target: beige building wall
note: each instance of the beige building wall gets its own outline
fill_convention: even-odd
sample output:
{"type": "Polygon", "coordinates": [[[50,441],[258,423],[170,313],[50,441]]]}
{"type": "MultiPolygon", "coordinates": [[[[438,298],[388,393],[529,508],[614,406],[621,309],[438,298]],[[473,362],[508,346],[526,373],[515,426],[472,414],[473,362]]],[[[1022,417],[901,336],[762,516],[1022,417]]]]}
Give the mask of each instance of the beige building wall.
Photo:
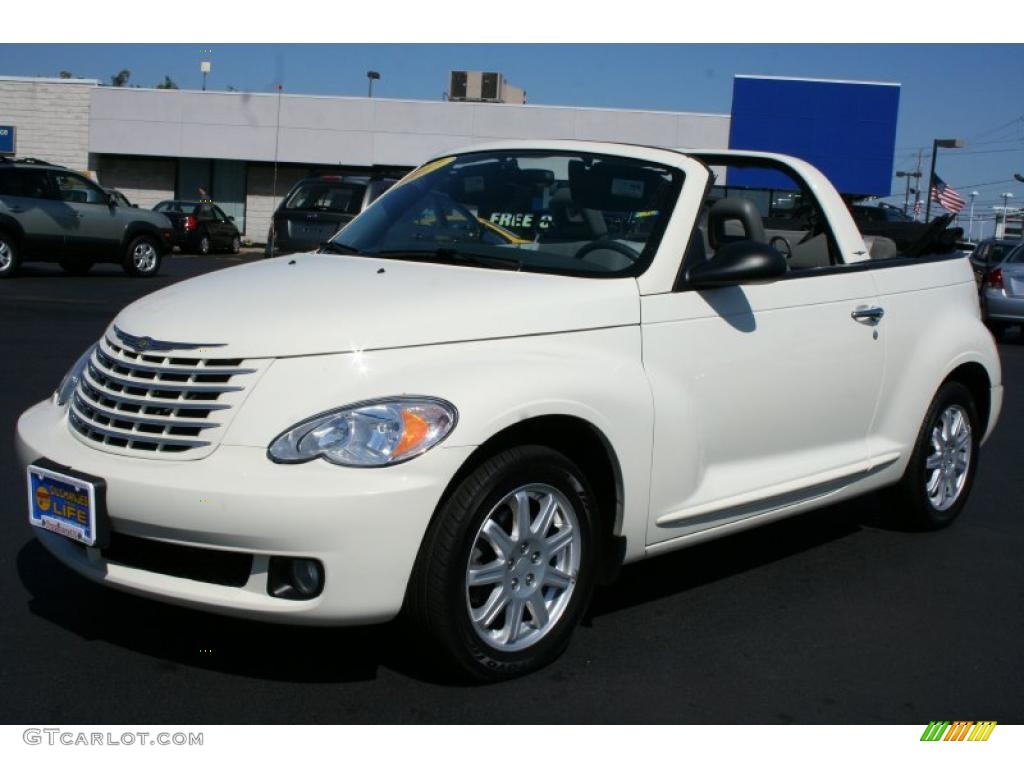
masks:
{"type": "Polygon", "coordinates": [[[98,85],[96,80],[0,77],[0,124],[16,126],[16,154],[20,157],[33,157],[81,171],[89,169],[89,136],[91,95],[98,85]]]}

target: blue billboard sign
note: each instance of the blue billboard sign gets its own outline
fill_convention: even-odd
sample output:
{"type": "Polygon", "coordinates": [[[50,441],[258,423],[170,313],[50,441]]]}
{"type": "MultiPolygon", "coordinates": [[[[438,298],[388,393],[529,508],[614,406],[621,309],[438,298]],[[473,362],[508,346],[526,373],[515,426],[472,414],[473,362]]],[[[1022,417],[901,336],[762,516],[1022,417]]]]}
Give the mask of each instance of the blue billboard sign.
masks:
{"type": "MultiPolygon", "coordinates": [[[[729,148],[785,153],[806,160],[821,170],[842,194],[859,196],[888,196],[891,192],[900,88],[898,84],[745,76],[736,76],[734,83],[729,148]]],[[[778,175],[767,170],[735,169],[729,172],[728,185],[758,188],[778,188],[778,175]]]]}
{"type": "Polygon", "coordinates": [[[14,155],[16,146],[16,128],[13,126],[4,126],[0,125],[0,155],[14,155]]]}

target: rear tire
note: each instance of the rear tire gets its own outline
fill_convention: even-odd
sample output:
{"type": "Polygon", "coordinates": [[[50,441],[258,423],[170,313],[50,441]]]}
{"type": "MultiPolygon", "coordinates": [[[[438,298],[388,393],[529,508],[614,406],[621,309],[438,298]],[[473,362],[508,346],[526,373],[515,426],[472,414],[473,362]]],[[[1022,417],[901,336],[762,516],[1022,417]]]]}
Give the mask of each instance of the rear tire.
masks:
{"type": "Polygon", "coordinates": [[[13,238],[5,232],[0,232],[0,279],[14,277],[18,272],[20,268],[20,256],[18,245],[13,238]]]}
{"type": "Polygon", "coordinates": [[[960,513],[966,503],[975,477],[980,441],[984,428],[979,418],[976,405],[970,390],[960,382],[948,381],[940,388],[928,409],[907,468],[901,481],[890,490],[888,500],[905,526],[917,530],[937,530],[950,525],[960,513]]]}
{"type": "Polygon", "coordinates": [[[200,240],[197,247],[197,253],[200,255],[205,256],[209,255],[211,248],[211,242],[208,236],[204,236],[200,240]]]}
{"type": "Polygon", "coordinates": [[[77,276],[82,276],[88,273],[93,268],[93,262],[86,260],[70,260],[66,259],[60,261],[59,264],[63,271],[70,275],[77,276]]]}
{"type": "Polygon", "coordinates": [[[236,236],[232,240],[230,250],[231,254],[236,254],[240,253],[241,245],[240,237],[236,236]]]}
{"type": "Polygon", "coordinates": [[[598,564],[596,499],[582,471],[564,455],[540,445],[509,449],[482,463],[464,479],[438,511],[425,536],[409,586],[405,612],[421,632],[432,639],[443,663],[475,681],[493,682],[527,674],[553,661],[564,651],[590,600],[598,564]]]}
{"type": "Polygon", "coordinates": [[[131,240],[127,248],[122,265],[125,272],[132,277],[151,277],[157,274],[160,268],[162,258],[159,244],[155,238],[149,235],[139,235],[131,240]]]}

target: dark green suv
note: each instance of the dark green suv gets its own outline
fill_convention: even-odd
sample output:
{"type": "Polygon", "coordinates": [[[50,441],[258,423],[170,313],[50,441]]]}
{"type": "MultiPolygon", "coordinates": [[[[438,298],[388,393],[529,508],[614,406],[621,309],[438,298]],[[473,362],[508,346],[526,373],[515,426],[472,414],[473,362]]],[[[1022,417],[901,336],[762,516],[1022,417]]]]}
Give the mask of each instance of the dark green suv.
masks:
{"type": "Polygon", "coordinates": [[[30,261],[58,262],[67,273],[79,275],[87,273],[94,263],[119,263],[130,276],[147,277],[158,273],[163,255],[169,251],[172,232],[169,220],[159,213],[121,205],[115,197],[83,175],[63,167],[32,159],[0,159],[0,279],[14,276],[22,263],[30,261]]]}

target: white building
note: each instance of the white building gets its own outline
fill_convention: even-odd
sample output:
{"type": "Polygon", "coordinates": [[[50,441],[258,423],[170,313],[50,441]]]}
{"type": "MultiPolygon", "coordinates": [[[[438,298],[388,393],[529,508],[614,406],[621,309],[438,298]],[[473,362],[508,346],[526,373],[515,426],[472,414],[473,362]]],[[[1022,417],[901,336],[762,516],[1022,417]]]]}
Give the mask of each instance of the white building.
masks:
{"type": "Polygon", "coordinates": [[[415,166],[430,156],[480,141],[507,138],[554,138],[617,141],[671,147],[725,148],[729,145],[730,115],[485,103],[381,99],[265,93],[195,91],[102,87],[96,80],[0,77],[0,126],[15,126],[18,156],[33,156],[77,169],[94,171],[101,185],[119,188],[133,202],[147,208],[166,198],[196,199],[202,187],[230,215],[250,241],[264,242],[274,204],[293,183],[314,169],[356,173],[399,171],[415,166]]]}

